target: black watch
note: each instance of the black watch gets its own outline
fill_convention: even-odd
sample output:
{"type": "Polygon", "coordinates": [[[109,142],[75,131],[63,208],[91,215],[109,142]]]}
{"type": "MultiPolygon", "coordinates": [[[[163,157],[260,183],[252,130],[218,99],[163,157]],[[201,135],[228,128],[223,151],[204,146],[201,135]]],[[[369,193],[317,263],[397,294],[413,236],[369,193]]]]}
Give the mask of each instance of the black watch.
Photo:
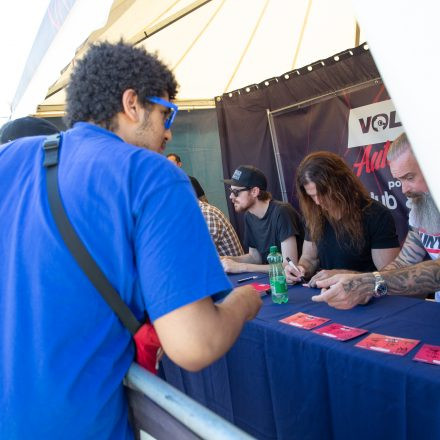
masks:
{"type": "Polygon", "coordinates": [[[373,272],[373,274],[375,278],[375,284],[373,296],[377,298],[382,297],[386,295],[388,291],[388,287],[384,279],[380,273],[378,272],[373,272]]]}

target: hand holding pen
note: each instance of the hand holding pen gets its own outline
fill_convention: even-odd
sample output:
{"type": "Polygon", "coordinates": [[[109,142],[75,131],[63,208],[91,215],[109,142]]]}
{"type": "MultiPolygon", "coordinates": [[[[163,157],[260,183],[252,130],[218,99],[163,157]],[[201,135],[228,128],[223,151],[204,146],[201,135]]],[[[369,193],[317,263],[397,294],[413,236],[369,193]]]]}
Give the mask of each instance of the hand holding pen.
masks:
{"type": "Polygon", "coordinates": [[[304,269],[301,267],[297,267],[289,257],[285,257],[288,264],[285,267],[286,278],[288,282],[300,282],[303,284],[307,284],[307,283],[304,278],[304,269]]]}

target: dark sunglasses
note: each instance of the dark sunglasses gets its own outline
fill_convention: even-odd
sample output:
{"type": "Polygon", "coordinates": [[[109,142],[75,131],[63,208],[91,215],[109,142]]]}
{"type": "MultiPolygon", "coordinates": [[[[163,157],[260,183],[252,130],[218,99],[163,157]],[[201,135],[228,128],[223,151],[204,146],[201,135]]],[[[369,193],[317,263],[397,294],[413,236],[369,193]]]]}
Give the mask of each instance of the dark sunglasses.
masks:
{"type": "Polygon", "coordinates": [[[169,109],[170,112],[164,124],[166,130],[170,129],[171,126],[173,122],[178,111],[178,106],[170,102],[158,97],[147,97],[148,101],[155,104],[159,104],[169,109]]]}
{"type": "Polygon", "coordinates": [[[252,188],[246,187],[245,188],[237,189],[235,189],[229,188],[230,193],[234,195],[236,197],[238,197],[241,192],[246,191],[248,191],[252,188]]]}

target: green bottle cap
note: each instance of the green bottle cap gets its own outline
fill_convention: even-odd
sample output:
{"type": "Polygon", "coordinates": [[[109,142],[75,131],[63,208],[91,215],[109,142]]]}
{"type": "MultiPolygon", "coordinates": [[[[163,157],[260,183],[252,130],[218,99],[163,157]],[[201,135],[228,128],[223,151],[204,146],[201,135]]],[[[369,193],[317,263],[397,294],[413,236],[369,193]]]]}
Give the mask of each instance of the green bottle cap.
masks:
{"type": "Polygon", "coordinates": [[[278,251],[278,250],[277,246],[270,246],[270,253],[277,253],[278,251]]]}

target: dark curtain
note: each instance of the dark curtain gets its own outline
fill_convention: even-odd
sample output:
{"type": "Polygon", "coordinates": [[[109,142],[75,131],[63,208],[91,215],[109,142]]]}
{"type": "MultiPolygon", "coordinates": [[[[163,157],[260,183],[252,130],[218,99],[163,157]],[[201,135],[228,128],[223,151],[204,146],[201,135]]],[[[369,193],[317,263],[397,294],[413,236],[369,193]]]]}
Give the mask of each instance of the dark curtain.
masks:
{"type": "MultiPolygon", "coordinates": [[[[363,90],[361,85],[380,76],[371,54],[364,45],[357,47],[270,80],[217,97],[216,104],[224,177],[229,179],[236,167],[242,164],[251,164],[261,169],[267,176],[270,190],[276,199],[282,198],[269,126],[267,112],[277,110],[307,101],[314,100],[315,106],[308,103],[299,106],[292,111],[278,114],[274,119],[288,198],[293,205],[298,206],[293,188],[296,167],[302,158],[311,151],[322,150],[331,150],[345,157],[348,163],[354,164],[363,154],[363,148],[355,148],[347,150],[347,119],[350,108],[390,98],[380,80],[363,90]],[[357,85],[360,90],[356,88],[348,94],[340,91],[357,85]]],[[[233,206],[229,203],[228,207],[231,221],[243,238],[243,216],[234,212],[233,206]]],[[[387,175],[381,179],[379,195],[383,195],[384,181],[390,177],[387,167],[387,175]]],[[[377,180],[377,174],[365,178],[377,180]]],[[[370,191],[372,187],[360,176],[370,191]]],[[[372,146],[379,149],[384,146],[372,146]]]]}

